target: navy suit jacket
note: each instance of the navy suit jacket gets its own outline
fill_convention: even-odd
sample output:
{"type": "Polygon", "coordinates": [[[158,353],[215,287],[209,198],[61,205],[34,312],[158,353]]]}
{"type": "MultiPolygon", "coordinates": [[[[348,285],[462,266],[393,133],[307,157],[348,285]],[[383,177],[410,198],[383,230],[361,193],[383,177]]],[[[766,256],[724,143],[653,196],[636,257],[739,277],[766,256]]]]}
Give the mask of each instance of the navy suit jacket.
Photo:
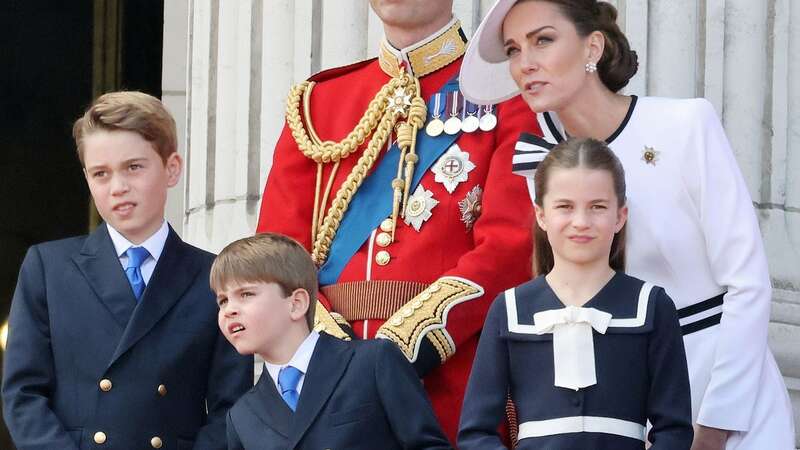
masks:
{"type": "Polygon", "coordinates": [[[303,384],[296,411],[292,412],[279,394],[273,380],[265,370],[259,382],[235,404],[228,414],[228,442],[230,450],[343,449],[349,450],[436,449],[452,449],[437,422],[418,376],[412,367],[394,344],[387,340],[342,341],[321,333],[313,353],[303,384]]]}
{"type": "Polygon", "coordinates": [[[2,389],[5,420],[18,450],[143,449],[161,440],[161,449],[225,449],[225,415],[230,407],[252,384],[252,358],[240,357],[220,333],[216,322],[217,308],[208,281],[213,255],[184,243],[172,229],[142,298],[137,303],[104,224],[90,235],[45,243],[31,247],[24,260],[12,304],[2,389]],[[105,440],[104,445],[96,445],[95,440],[105,440]]]}

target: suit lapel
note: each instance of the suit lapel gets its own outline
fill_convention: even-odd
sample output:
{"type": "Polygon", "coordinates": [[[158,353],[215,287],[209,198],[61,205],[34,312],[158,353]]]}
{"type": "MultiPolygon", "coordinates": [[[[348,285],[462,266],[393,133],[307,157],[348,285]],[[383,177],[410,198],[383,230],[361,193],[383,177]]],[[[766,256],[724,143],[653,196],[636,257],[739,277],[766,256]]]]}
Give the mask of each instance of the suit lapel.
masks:
{"type": "Polygon", "coordinates": [[[293,413],[279,394],[275,386],[274,382],[265,368],[259,380],[254,389],[256,395],[245,397],[247,405],[264,424],[273,429],[284,437],[288,437],[291,423],[293,417],[293,413]]]}
{"type": "Polygon", "coordinates": [[[289,448],[294,448],[301,439],[315,419],[337,386],[347,367],[353,355],[353,351],[345,342],[321,333],[310,362],[303,384],[292,426],[289,448]]]}
{"type": "Polygon", "coordinates": [[[122,268],[105,224],[102,224],[92,233],[87,238],[79,255],[72,256],[74,261],[100,301],[112,315],[121,332],[127,325],[136,305],[136,300],[129,283],[122,268]]]}
{"type": "Polygon", "coordinates": [[[150,331],[153,327],[172,307],[184,294],[193,281],[200,267],[193,258],[189,257],[186,246],[171,228],[163,250],[150,280],[129,321],[112,359],[110,365],[150,331]]]}

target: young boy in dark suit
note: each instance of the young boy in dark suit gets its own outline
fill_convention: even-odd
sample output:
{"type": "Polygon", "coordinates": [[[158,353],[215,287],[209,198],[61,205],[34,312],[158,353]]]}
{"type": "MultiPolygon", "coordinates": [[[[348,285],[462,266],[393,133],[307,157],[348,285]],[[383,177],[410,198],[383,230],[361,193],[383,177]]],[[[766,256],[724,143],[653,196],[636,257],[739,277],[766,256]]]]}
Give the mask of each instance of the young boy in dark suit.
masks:
{"type": "Polygon", "coordinates": [[[233,406],[228,415],[228,442],[230,450],[327,449],[368,450],[415,449],[451,449],[450,445],[439,427],[423,388],[414,370],[394,344],[385,340],[344,341],[313,330],[317,289],[316,268],[309,255],[299,243],[285,236],[267,233],[239,240],[226,247],[215,260],[211,270],[211,287],[216,292],[219,308],[218,325],[227,338],[242,355],[258,354],[265,360],[266,368],[258,383],[233,406]]]}
{"type": "Polygon", "coordinates": [[[216,310],[207,281],[213,255],[184,243],[163,219],[167,190],[177,184],[183,164],[177,150],[175,122],[158,99],[139,92],[116,92],[100,96],[74,125],[73,132],[82,166],[94,202],[105,223],[89,235],[31,246],[23,264],[12,304],[2,387],[5,420],[18,450],[138,449],[225,449],[225,414],[236,399],[252,385],[252,359],[238,355],[214,325],[216,310]]]}

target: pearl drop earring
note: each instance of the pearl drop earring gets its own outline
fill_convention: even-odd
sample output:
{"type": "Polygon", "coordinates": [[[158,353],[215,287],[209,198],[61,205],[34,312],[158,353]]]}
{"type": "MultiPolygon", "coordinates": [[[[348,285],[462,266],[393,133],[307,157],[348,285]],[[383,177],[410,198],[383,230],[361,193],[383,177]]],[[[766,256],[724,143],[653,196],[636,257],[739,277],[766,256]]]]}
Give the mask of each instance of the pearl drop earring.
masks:
{"type": "Polygon", "coordinates": [[[596,72],[597,68],[597,67],[596,63],[591,62],[587,62],[585,66],[585,69],[587,73],[592,73],[596,72]]]}

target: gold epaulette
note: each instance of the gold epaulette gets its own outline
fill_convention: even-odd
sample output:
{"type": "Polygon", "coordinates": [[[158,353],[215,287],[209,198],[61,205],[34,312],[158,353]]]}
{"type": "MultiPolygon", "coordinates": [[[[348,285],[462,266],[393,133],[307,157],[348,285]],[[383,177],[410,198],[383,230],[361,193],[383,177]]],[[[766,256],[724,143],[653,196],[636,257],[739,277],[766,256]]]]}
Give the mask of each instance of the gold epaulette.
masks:
{"type": "Polygon", "coordinates": [[[314,321],[314,330],[318,332],[323,332],[334,337],[348,341],[352,338],[343,330],[342,326],[349,326],[342,316],[338,314],[329,312],[321,302],[317,299],[314,321]]]}
{"type": "Polygon", "coordinates": [[[427,338],[436,350],[443,362],[452,356],[456,352],[455,344],[446,329],[447,321],[447,316],[451,308],[463,302],[477,298],[484,294],[483,288],[474,282],[459,277],[442,277],[432,284],[421,293],[409,301],[383,324],[377,332],[376,337],[389,339],[395,342],[411,363],[416,361],[423,338],[427,338]]]}

